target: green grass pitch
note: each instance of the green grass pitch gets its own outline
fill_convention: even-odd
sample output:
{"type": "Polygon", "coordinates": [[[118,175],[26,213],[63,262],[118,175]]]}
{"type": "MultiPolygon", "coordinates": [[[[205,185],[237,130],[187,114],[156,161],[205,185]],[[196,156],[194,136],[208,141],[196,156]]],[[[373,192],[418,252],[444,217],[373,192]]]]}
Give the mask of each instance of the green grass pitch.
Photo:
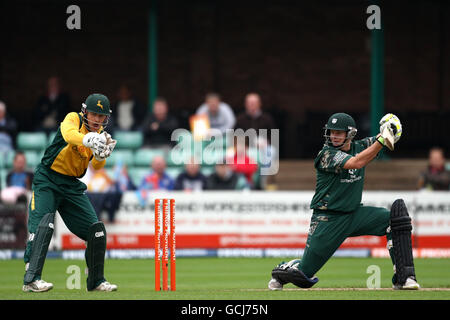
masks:
{"type": "Polygon", "coordinates": [[[58,300],[62,299],[75,300],[95,299],[116,300],[144,300],[148,299],[179,300],[266,300],[279,299],[283,300],[324,299],[371,299],[375,300],[382,299],[433,299],[450,299],[450,259],[415,259],[417,278],[423,289],[418,291],[395,291],[391,290],[392,265],[389,259],[373,258],[332,258],[317,274],[321,281],[310,290],[300,289],[288,284],[283,291],[268,291],[267,286],[272,268],[283,259],[275,258],[178,258],[177,263],[177,290],[173,292],[154,292],[154,261],[150,259],[132,259],[128,260],[110,259],[106,260],[105,273],[107,280],[119,286],[118,292],[86,292],[86,276],[84,272],[85,264],[84,260],[70,260],[48,259],[44,268],[43,279],[54,284],[54,289],[45,293],[25,293],[21,291],[24,268],[22,260],[0,261],[0,300],[41,299],[58,300]],[[368,277],[372,275],[365,272],[370,265],[378,266],[381,273],[381,289],[368,290],[366,284],[368,277]],[[67,273],[67,269],[71,264],[81,268],[81,289],[67,289],[66,283],[71,274],[67,273]]]}

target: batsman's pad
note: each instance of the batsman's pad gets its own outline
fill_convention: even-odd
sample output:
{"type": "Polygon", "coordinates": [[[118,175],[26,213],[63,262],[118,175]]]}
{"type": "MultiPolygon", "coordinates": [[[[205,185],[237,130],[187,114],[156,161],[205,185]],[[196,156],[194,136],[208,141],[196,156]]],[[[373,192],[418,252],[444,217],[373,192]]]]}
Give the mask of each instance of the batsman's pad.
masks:
{"type": "Polygon", "coordinates": [[[104,280],[104,263],[106,248],[106,230],[104,224],[100,221],[99,221],[92,224],[89,228],[88,233],[86,254],[85,256],[88,269],[87,286],[87,290],[93,290],[96,286],[100,280],[104,280]]]}
{"type": "Polygon", "coordinates": [[[320,280],[317,277],[309,278],[300,270],[297,267],[299,260],[293,260],[287,263],[282,263],[275,267],[272,271],[272,278],[276,279],[279,282],[283,285],[288,283],[292,283],[297,286],[301,288],[310,288],[320,280]]]}
{"type": "Polygon", "coordinates": [[[54,228],[54,223],[55,213],[48,213],[44,215],[39,224],[33,238],[31,248],[30,259],[28,267],[24,277],[24,283],[26,284],[30,283],[34,281],[36,276],[41,276],[45,260],[48,250],[49,245],[53,234],[54,228]]]}
{"type": "Polygon", "coordinates": [[[398,283],[403,285],[408,277],[413,277],[415,280],[415,274],[412,250],[411,232],[412,228],[411,219],[408,214],[406,206],[402,199],[397,199],[392,205],[390,213],[390,223],[393,245],[395,265],[398,283]]]}

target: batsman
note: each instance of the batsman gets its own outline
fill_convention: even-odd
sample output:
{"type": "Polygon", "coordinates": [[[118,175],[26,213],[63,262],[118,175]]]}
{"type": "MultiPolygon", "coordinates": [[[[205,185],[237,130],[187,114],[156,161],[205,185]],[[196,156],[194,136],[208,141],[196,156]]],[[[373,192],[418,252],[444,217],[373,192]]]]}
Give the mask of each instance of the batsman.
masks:
{"type": "Polygon", "coordinates": [[[310,288],[320,280],[315,275],[347,238],[365,235],[386,236],[389,253],[394,266],[394,274],[392,278],[393,289],[401,289],[416,290],[420,288],[416,279],[412,251],[411,236],[412,224],[405,204],[402,199],[395,200],[390,209],[378,207],[366,206],[361,203],[365,172],[365,168],[385,146],[393,151],[396,142],[401,138],[402,126],[398,117],[392,114],[385,115],[380,121],[380,133],[376,136],[354,141],[357,131],[354,119],[346,113],[336,113],[329,118],[324,128],[325,143],[314,162],[316,173],[316,189],[310,205],[313,211],[305,249],[302,259],[296,259],[286,263],[282,262],[272,270],[272,278],[268,283],[269,290],[282,290],[284,284],[291,283],[302,288],[310,288]]]}
{"type": "Polygon", "coordinates": [[[45,281],[41,277],[47,252],[54,229],[55,214],[57,210],[65,224],[72,233],[84,240],[86,244],[85,257],[88,270],[87,285],[87,291],[117,291],[117,286],[106,281],[104,277],[104,263],[106,248],[106,232],[104,224],[99,220],[86,194],[86,185],[79,180],[85,173],[91,160],[94,169],[102,169],[117,143],[104,129],[108,122],[111,112],[109,99],[101,94],[95,93],[88,96],[79,113],[75,112],[68,113],[61,124],[51,144],[47,147],[40,163],[36,168],[32,186],[32,196],[29,206],[28,227],[29,237],[24,255],[25,272],[22,290],[26,292],[44,292],[53,288],[53,284],[45,281]]]}

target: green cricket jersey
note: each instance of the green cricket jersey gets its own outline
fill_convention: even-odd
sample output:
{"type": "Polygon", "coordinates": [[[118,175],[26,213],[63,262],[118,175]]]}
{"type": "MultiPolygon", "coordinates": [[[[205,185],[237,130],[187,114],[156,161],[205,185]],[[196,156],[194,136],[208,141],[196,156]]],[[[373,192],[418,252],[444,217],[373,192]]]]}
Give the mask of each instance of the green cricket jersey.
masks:
{"type": "Polygon", "coordinates": [[[360,140],[352,141],[350,149],[346,152],[340,150],[326,145],[323,148],[318,154],[314,162],[316,170],[316,190],[310,206],[311,209],[328,210],[332,213],[335,212],[352,212],[360,206],[364,182],[365,168],[357,169],[343,169],[344,164],[351,158],[376,142],[376,137],[370,137],[360,140]]]}

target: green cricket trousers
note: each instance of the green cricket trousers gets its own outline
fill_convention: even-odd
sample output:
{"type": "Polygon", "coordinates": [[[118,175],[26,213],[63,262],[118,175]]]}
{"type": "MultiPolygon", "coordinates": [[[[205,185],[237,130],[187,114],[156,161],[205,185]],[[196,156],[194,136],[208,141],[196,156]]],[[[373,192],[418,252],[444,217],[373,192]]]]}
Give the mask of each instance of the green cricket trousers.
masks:
{"type": "MultiPolygon", "coordinates": [[[[28,228],[29,235],[34,235],[42,218],[48,213],[54,213],[58,211],[63,221],[70,231],[83,240],[87,242],[88,232],[88,228],[94,223],[98,221],[97,215],[86,194],[86,185],[74,177],[66,176],[58,173],[40,164],[36,169],[32,185],[32,197],[29,205],[28,228]]],[[[24,262],[27,263],[30,259],[32,241],[28,240],[24,256],[24,262]]]]}
{"type": "MultiPolygon", "coordinates": [[[[354,212],[348,213],[329,212],[321,210],[314,210],[311,220],[306,246],[299,267],[307,277],[311,278],[330,258],[347,238],[365,235],[383,236],[386,235],[389,244],[391,241],[391,235],[389,231],[390,219],[390,211],[384,208],[365,206],[360,206],[354,212]]],[[[393,261],[393,250],[389,249],[389,252],[393,261]]]]}

